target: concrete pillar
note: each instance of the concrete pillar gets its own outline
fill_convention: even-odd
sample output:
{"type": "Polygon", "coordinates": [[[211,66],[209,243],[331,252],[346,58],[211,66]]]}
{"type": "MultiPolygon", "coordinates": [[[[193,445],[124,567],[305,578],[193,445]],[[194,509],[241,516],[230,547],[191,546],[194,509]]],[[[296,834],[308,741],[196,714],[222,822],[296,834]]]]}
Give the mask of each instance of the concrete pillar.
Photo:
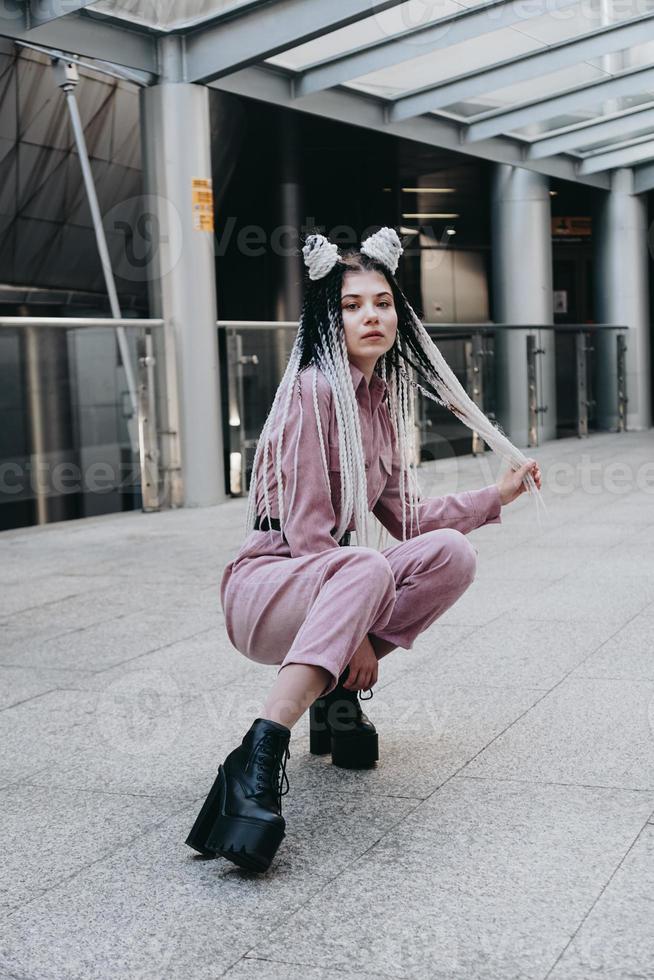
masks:
{"type": "Polygon", "coordinates": [[[545,176],[512,165],[496,164],[493,171],[491,197],[492,276],[493,316],[494,322],[524,325],[528,329],[497,331],[495,343],[496,411],[498,420],[511,440],[518,446],[528,446],[529,415],[528,411],[527,334],[537,334],[537,346],[546,352],[537,356],[539,403],[548,409],[538,414],[538,443],[556,437],[556,402],[554,333],[548,330],[529,331],[528,324],[553,324],[552,259],[549,184],[545,176]]]}
{"type": "Polygon", "coordinates": [[[217,316],[213,230],[209,224],[198,219],[202,187],[192,182],[211,179],[210,138],[208,88],[181,82],[182,55],[179,38],[169,37],[160,40],[161,83],[141,91],[141,118],[146,211],[156,219],[149,285],[152,316],[165,318],[170,332],[166,364],[162,364],[161,349],[157,347],[158,408],[162,438],[162,470],[168,477],[171,503],[189,506],[206,506],[226,499],[220,407],[220,386],[216,322],[217,316]],[[169,350],[173,345],[176,353],[174,359],[169,350]],[[178,478],[181,465],[181,486],[178,478]]]}
{"type": "MultiPolygon", "coordinates": [[[[646,194],[634,195],[632,170],[624,168],[612,171],[610,192],[599,191],[593,231],[595,262],[596,318],[598,322],[628,325],[626,364],[628,400],[626,422],[628,429],[641,430],[651,427],[650,335],[648,281],[648,239],[646,194]]],[[[615,332],[611,331],[595,337],[596,363],[595,392],[598,428],[605,430],[616,430],[618,417],[617,396],[617,349],[615,332]]]]}

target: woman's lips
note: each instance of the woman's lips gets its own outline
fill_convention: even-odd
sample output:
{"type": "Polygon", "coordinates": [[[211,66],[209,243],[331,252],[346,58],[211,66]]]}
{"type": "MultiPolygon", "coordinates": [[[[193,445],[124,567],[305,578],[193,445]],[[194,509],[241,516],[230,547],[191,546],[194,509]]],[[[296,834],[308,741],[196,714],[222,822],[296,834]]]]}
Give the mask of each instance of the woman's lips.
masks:
{"type": "Polygon", "coordinates": [[[373,332],[375,333],[371,333],[364,335],[362,339],[383,339],[383,334],[379,332],[373,332]]]}

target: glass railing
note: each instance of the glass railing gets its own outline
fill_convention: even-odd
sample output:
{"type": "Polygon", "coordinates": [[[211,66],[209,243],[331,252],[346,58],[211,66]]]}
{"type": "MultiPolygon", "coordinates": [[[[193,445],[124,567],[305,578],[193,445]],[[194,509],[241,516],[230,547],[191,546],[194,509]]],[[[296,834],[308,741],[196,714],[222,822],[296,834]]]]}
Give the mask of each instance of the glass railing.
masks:
{"type": "Polygon", "coordinates": [[[0,529],[136,509],[156,510],[162,504],[153,363],[155,334],[163,328],[162,320],[44,317],[0,317],[0,529]]]}
{"type": "MultiPolygon", "coordinates": [[[[183,503],[173,333],[162,320],[47,317],[0,317],[0,529],[136,509],[152,510],[183,503]]],[[[529,424],[537,445],[538,417],[544,402],[539,389],[539,354],[548,331],[555,333],[556,355],[558,435],[585,435],[595,427],[594,395],[598,382],[595,342],[598,331],[608,332],[608,342],[617,344],[612,361],[616,366],[620,427],[624,427],[626,400],[624,360],[626,327],[591,325],[537,326],[478,324],[424,325],[474,402],[492,419],[496,412],[495,363],[497,331],[518,330],[524,332],[529,394],[529,424]]],[[[247,492],[257,440],[284,371],[297,331],[297,322],[226,321],[218,323],[225,450],[229,466],[229,491],[236,496],[247,492]]],[[[416,458],[422,461],[486,451],[483,442],[447,410],[430,399],[416,397],[416,458]]]]}
{"type": "MultiPolygon", "coordinates": [[[[541,390],[539,356],[553,330],[555,340],[557,403],[557,436],[589,434],[596,426],[594,393],[597,383],[597,364],[594,341],[598,331],[607,331],[615,337],[620,428],[624,428],[626,400],[624,361],[626,327],[613,325],[537,325],[476,323],[472,324],[424,324],[427,330],[469,395],[491,420],[496,417],[495,340],[498,331],[517,330],[525,333],[525,356],[528,393],[528,428],[531,445],[538,445],[539,413],[546,410],[541,390]]],[[[232,494],[237,495],[247,492],[257,441],[278,385],[284,372],[297,330],[297,322],[247,321],[218,321],[222,357],[222,380],[229,408],[224,426],[224,436],[230,459],[229,487],[232,494]]],[[[446,409],[428,398],[416,398],[417,438],[420,462],[470,453],[477,454],[486,451],[485,443],[446,409]]]]}

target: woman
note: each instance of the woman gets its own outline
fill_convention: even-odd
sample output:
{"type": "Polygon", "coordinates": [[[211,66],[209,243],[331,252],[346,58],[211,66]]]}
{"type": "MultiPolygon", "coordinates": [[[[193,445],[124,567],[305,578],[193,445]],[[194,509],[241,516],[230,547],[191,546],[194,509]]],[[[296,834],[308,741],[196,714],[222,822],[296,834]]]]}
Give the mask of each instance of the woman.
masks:
{"type": "Polygon", "coordinates": [[[538,463],[523,456],[469,398],[411,308],[394,277],[402,247],[395,231],[384,227],[355,249],[343,254],[322,235],[310,236],[303,250],[309,277],[297,338],[257,446],[253,466],[246,523],[249,534],[235,559],[227,565],[220,585],[228,638],[241,653],[258,662],[281,665],[260,716],[222,765],[186,842],[208,856],[220,854],[242,867],[261,872],[268,868],[285,833],[280,797],[289,790],[285,771],[291,729],[310,706],[310,748],[313,753],[332,752],[332,762],[352,769],[373,765],[378,757],[377,731],[358,705],[357,692],[371,688],[377,680],[379,660],[397,647],[411,648],[416,637],[448,609],[474,580],[477,554],[464,535],[478,526],[501,522],[500,510],[526,489],[537,493],[542,483],[538,463]],[[444,405],[478,433],[513,468],[496,485],[433,499],[421,497],[412,465],[413,412],[412,386],[444,405]],[[370,511],[400,543],[380,551],[368,546],[370,511]],[[356,531],[357,547],[348,546],[351,532],[356,531]]]}

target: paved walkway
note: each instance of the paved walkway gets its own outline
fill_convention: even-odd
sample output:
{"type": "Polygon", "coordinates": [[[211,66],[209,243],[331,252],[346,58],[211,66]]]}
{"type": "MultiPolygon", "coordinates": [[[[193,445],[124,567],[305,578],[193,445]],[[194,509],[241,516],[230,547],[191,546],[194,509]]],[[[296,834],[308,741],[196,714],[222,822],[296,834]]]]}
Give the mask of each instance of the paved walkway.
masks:
{"type": "MultiPolygon", "coordinates": [[[[252,876],[223,861],[196,857],[183,841],[221,761],[255,718],[275,671],[250,663],[231,648],[224,632],[217,589],[222,567],[239,545],[245,506],[242,499],[209,509],[147,515],[132,513],[1,534],[0,807],[2,825],[0,977],[40,980],[115,978],[318,980],[390,978],[579,980],[654,976],[654,431],[557,441],[535,451],[543,471],[548,520],[538,527],[533,502],[525,496],[503,510],[503,522],[472,533],[479,555],[477,579],[467,594],[409,651],[396,651],[385,662],[368,712],[380,730],[381,760],[376,770],[350,773],[309,755],[306,716],[293,732],[284,810],[289,830],[268,875],[252,876]]],[[[497,477],[497,468],[488,456],[428,464],[421,473],[426,492],[438,493],[484,485],[497,477]]]]}

